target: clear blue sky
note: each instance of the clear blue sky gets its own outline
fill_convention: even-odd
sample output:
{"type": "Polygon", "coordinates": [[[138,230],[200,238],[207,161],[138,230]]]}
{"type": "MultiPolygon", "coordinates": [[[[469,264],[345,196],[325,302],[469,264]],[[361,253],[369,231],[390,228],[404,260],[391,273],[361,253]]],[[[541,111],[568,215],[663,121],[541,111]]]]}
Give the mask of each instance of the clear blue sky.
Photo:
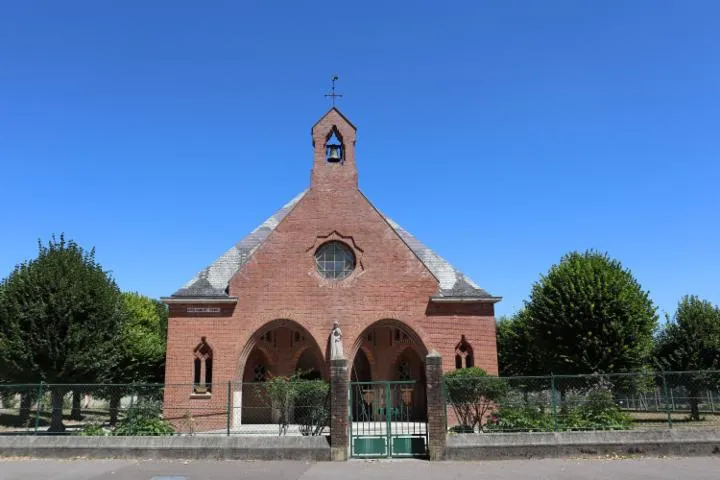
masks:
{"type": "Polygon", "coordinates": [[[294,2],[79,1],[4,2],[0,20],[0,277],[36,253],[36,242],[60,231],[86,247],[96,246],[98,260],[113,273],[121,288],[157,297],[170,294],[309,184],[311,161],[310,127],[328,108],[329,74],[339,72],[340,108],[360,128],[357,149],[361,189],[382,210],[492,293],[504,297],[497,312],[508,315],[522,306],[533,282],[567,251],[593,248],[608,252],[629,267],[663,312],[672,312],[680,296],[691,292],[720,304],[720,26],[720,1],[639,1],[294,2]]]}

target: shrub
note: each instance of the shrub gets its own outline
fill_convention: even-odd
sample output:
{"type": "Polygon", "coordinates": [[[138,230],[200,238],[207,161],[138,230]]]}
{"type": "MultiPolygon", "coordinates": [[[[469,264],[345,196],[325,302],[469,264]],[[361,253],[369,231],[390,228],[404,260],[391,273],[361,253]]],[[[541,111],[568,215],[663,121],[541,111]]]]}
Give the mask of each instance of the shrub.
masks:
{"type": "Polygon", "coordinates": [[[570,430],[575,429],[611,430],[628,429],[632,421],[631,417],[620,409],[620,407],[616,404],[610,391],[601,388],[590,391],[587,395],[586,401],[571,411],[567,421],[563,422],[563,427],[570,430]]]}
{"type": "Polygon", "coordinates": [[[329,417],[329,384],[321,380],[307,380],[295,382],[294,415],[295,422],[300,423],[300,431],[302,435],[308,435],[313,436],[320,435],[328,423],[329,417]]]}
{"type": "Polygon", "coordinates": [[[489,418],[487,425],[487,430],[492,431],[523,432],[535,432],[552,431],[554,428],[554,421],[551,413],[538,406],[528,405],[518,407],[503,407],[489,418]]]}
{"type": "MultiPolygon", "coordinates": [[[[605,386],[601,385],[583,393],[568,394],[557,412],[557,430],[562,431],[589,430],[612,430],[629,429],[632,419],[614,401],[611,391],[605,386]]],[[[487,423],[487,431],[530,432],[553,431],[555,427],[555,419],[549,405],[543,401],[516,406],[517,404],[501,406],[489,419],[487,423]]]]}
{"type": "Polygon", "coordinates": [[[289,422],[290,409],[293,403],[296,394],[295,385],[296,381],[293,377],[277,376],[268,380],[262,384],[271,406],[278,411],[280,415],[278,421],[279,431],[279,436],[287,434],[289,422]]]}
{"type": "Polygon", "coordinates": [[[171,435],[175,433],[173,427],[166,421],[161,418],[160,407],[156,402],[148,401],[144,401],[134,406],[129,409],[126,416],[118,425],[113,432],[113,436],[160,436],[171,435]]]}
{"type": "Polygon", "coordinates": [[[462,425],[473,431],[477,425],[481,432],[484,428],[483,421],[487,414],[508,394],[508,386],[505,380],[497,377],[489,376],[483,369],[475,367],[456,370],[445,374],[445,383],[448,399],[462,425]]]}
{"type": "Polygon", "coordinates": [[[86,425],[81,429],[74,432],[73,435],[82,436],[103,436],[107,435],[106,431],[103,429],[102,425],[94,423],[86,425]]]}
{"type": "Polygon", "coordinates": [[[272,407],[280,412],[279,423],[279,435],[286,435],[292,410],[294,421],[299,424],[300,434],[305,435],[320,435],[329,420],[329,385],[321,380],[302,380],[299,373],[290,377],[277,376],[264,383],[263,387],[272,407]]]}

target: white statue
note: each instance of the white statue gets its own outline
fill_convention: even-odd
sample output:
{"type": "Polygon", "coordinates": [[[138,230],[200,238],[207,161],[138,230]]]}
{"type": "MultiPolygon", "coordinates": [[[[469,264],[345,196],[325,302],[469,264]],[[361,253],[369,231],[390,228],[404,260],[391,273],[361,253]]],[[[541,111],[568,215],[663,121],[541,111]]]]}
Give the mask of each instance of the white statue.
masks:
{"type": "Polygon", "coordinates": [[[344,358],[344,355],[342,339],[342,333],[339,327],[339,323],[335,321],[331,332],[330,345],[330,349],[331,359],[340,359],[344,358]]]}

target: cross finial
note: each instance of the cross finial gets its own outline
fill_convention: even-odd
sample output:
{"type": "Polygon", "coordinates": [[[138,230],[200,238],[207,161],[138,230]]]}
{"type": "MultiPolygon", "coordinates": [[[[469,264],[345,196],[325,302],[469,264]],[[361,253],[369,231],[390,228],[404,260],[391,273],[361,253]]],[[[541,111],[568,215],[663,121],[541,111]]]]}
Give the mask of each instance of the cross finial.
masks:
{"type": "Polygon", "coordinates": [[[337,94],[335,91],[335,83],[339,78],[338,74],[333,74],[331,77],[331,93],[323,95],[326,97],[331,97],[332,99],[332,104],[334,108],[335,106],[335,102],[337,97],[343,97],[343,95],[341,94],[337,94]]]}

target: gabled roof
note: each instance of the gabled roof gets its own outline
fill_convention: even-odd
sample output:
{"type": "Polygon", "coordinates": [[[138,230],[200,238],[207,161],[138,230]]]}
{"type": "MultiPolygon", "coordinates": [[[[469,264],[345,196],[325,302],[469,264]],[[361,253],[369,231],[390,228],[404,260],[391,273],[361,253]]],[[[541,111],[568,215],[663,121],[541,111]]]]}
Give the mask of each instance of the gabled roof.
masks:
{"type": "MultiPolygon", "coordinates": [[[[201,271],[181,288],[173,294],[172,298],[180,299],[184,297],[193,298],[227,298],[227,289],[230,279],[248,260],[269,235],[303,197],[307,190],[294,198],[209,266],[201,271]]],[[[383,218],[435,277],[439,283],[439,288],[434,298],[451,300],[456,298],[495,301],[500,299],[491,295],[393,221],[378,211],[383,218]]]]}
{"type": "Polygon", "coordinates": [[[174,293],[172,297],[210,297],[227,296],[226,289],[231,278],[248,260],[254,252],[308,191],[303,191],[265,221],[248,235],[228,250],[214,262],[197,274],[180,289],[174,293]]]}
{"type": "Polygon", "coordinates": [[[319,123],[332,112],[334,111],[346,122],[354,129],[352,130],[357,130],[357,128],[338,108],[333,106],[312,126],[311,131],[312,132],[319,123]]]}

